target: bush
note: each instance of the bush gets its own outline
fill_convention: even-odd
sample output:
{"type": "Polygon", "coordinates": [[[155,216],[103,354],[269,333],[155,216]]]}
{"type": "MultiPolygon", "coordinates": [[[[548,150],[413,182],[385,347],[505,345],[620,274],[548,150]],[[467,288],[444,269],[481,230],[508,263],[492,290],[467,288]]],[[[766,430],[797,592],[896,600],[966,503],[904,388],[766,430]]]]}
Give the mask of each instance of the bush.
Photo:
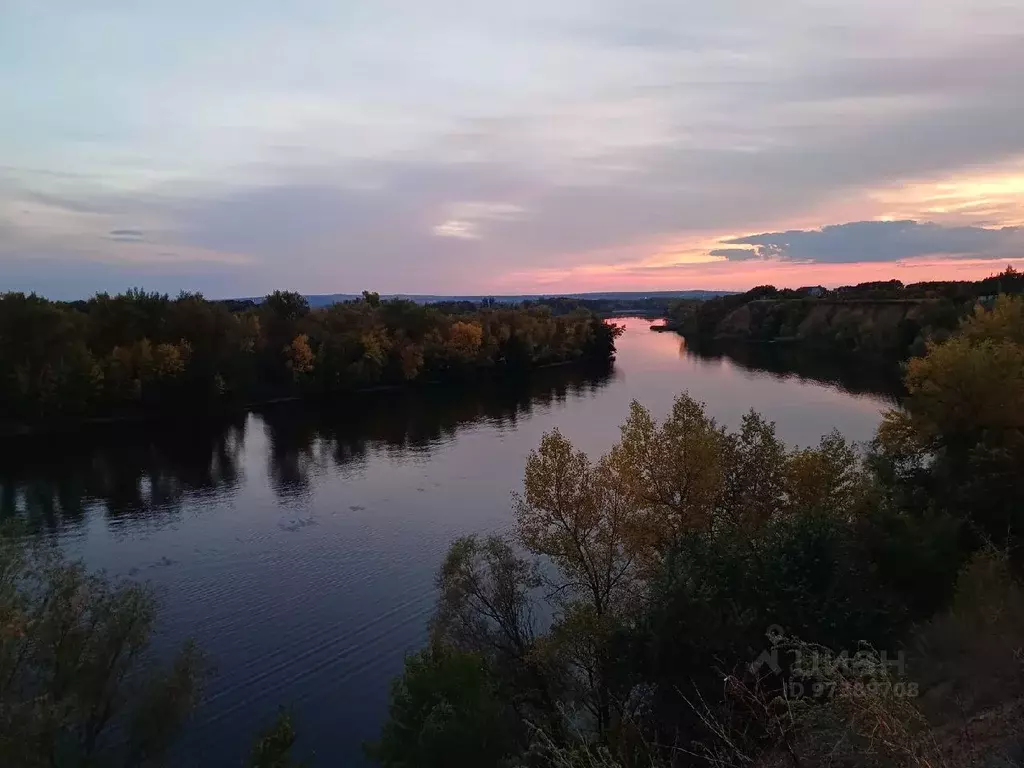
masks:
{"type": "Polygon", "coordinates": [[[393,683],[389,708],[389,718],[382,731],[380,741],[367,747],[367,754],[385,768],[403,768],[410,765],[419,768],[485,768],[499,765],[514,750],[518,725],[501,696],[496,679],[483,658],[475,653],[459,651],[436,644],[406,659],[404,674],[393,683]]]}

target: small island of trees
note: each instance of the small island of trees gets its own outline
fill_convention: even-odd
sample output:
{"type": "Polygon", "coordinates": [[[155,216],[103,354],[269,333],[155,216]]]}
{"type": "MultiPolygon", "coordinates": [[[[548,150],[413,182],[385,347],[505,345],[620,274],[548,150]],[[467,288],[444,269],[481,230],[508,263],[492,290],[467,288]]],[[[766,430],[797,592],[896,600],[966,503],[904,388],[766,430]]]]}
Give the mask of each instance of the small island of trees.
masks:
{"type": "Polygon", "coordinates": [[[376,293],[364,292],[363,298],[313,310],[300,294],[276,291],[261,301],[210,301],[197,294],[165,295],[134,290],[117,296],[100,294],[86,301],[58,302],[19,293],[0,294],[0,426],[38,426],[99,417],[116,417],[200,408],[223,402],[246,403],[277,398],[329,396],[374,387],[470,380],[480,375],[515,375],[537,367],[578,362],[606,364],[612,359],[617,330],[586,309],[568,308],[563,313],[544,305],[510,306],[461,303],[423,305],[407,300],[382,300],[376,293]]]}

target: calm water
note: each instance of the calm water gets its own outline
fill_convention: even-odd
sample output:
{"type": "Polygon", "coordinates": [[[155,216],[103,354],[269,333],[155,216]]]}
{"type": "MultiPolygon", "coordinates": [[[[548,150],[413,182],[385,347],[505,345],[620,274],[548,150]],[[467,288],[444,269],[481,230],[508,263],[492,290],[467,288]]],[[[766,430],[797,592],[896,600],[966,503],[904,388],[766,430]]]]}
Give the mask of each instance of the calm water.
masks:
{"type": "Polygon", "coordinates": [[[783,440],[808,445],[835,427],[856,441],[869,439],[891,398],[875,393],[891,386],[891,380],[821,363],[781,359],[775,350],[715,356],[690,352],[676,334],[650,332],[644,319],[619,319],[627,327],[613,371],[599,374],[553,368],[524,385],[471,392],[365,396],[326,411],[283,406],[217,423],[134,426],[47,441],[7,443],[0,464],[0,511],[34,516],[70,553],[110,572],[150,580],[162,591],[165,607],[158,650],[191,635],[214,657],[218,670],[196,722],[179,750],[181,764],[240,765],[253,733],[284,704],[293,710],[304,750],[319,754],[318,765],[361,765],[361,742],[375,737],[385,711],[389,680],[401,670],[403,655],[421,646],[434,599],[433,576],[452,537],[508,528],[511,493],[519,489],[525,457],[546,431],[556,426],[593,455],[611,446],[634,397],[662,416],[677,393],[687,389],[719,419],[733,426],[752,405],[776,422],[783,440]]]}

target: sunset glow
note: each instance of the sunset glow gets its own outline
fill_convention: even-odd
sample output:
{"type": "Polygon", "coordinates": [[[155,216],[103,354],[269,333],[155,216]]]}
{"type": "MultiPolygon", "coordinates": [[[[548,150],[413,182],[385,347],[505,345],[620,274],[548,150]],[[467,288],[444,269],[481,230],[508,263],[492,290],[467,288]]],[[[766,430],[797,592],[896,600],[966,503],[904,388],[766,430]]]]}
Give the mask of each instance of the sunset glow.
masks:
{"type": "Polygon", "coordinates": [[[954,224],[982,224],[986,226],[1024,226],[1024,161],[1009,161],[1004,168],[928,182],[909,182],[900,186],[872,193],[872,198],[885,208],[885,216],[891,219],[926,219],[954,224]]]}

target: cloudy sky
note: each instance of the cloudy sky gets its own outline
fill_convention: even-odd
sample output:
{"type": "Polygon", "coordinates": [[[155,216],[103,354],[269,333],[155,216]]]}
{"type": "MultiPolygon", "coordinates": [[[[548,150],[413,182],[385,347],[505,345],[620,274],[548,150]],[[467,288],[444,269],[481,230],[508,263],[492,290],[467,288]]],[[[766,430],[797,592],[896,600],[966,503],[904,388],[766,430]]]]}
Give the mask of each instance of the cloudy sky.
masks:
{"type": "Polygon", "coordinates": [[[0,0],[0,290],[34,290],[59,299],[136,285],[163,291],[200,290],[210,296],[252,295],[280,287],[308,292],[499,293],[749,287],[756,284],[838,284],[871,279],[974,278],[1024,258],[1024,4],[1017,0],[583,0],[0,0]]]}

